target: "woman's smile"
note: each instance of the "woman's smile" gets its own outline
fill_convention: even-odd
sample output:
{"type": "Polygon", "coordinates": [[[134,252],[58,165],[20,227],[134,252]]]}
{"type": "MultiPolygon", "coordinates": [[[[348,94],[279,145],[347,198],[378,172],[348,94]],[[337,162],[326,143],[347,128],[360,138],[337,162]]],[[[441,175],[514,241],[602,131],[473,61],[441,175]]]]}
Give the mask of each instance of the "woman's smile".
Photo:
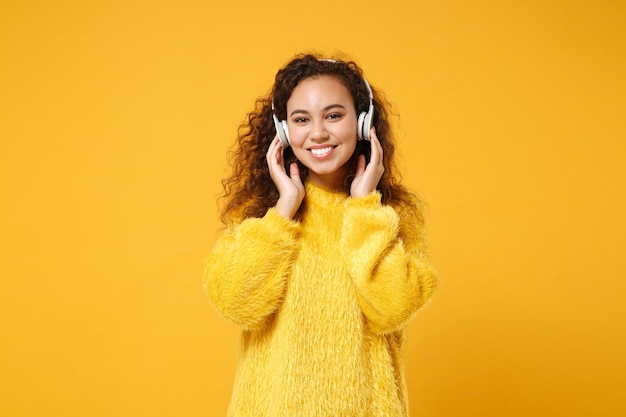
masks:
{"type": "Polygon", "coordinates": [[[329,157],[333,151],[335,147],[330,145],[322,147],[314,147],[310,148],[310,151],[315,158],[322,159],[329,157]]]}

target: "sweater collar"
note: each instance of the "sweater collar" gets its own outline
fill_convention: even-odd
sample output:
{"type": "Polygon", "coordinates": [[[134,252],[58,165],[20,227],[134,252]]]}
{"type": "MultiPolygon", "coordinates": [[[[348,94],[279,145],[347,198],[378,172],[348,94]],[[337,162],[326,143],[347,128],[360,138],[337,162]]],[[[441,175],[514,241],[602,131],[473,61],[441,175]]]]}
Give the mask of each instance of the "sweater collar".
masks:
{"type": "Polygon", "coordinates": [[[342,205],[348,196],[347,192],[341,191],[333,190],[314,184],[308,180],[305,184],[305,191],[306,189],[305,199],[311,203],[326,206],[333,206],[342,205]]]}

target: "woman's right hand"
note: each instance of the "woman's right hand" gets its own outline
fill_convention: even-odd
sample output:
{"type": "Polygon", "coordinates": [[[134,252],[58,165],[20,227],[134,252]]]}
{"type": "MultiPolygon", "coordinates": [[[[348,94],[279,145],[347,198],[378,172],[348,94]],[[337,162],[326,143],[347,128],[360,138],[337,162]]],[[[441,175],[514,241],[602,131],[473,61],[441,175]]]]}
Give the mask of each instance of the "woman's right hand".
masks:
{"type": "Polygon", "coordinates": [[[289,176],[284,168],[283,149],[279,138],[276,136],[270,145],[266,157],[271,177],[279,192],[279,198],[276,204],[276,209],[279,215],[287,219],[292,219],[303,201],[305,193],[305,188],[301,180],[298,166],[295,162],[290,165],[289,170],[289,176]]]}

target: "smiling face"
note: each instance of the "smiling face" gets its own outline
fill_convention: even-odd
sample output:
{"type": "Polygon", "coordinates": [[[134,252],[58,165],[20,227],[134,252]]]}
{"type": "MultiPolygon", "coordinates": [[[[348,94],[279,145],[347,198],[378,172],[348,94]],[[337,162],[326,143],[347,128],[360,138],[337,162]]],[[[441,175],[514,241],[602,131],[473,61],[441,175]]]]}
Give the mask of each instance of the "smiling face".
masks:
{"type": "Polygon", "coordinates": [[[294,89],[287,103],[287,120],[291,146],[297,159],[309,169],[309,180],[318,185],[333,189],[342,188],[348,169],[347,163],[355,151],[357,140],[357,117],[353,99],[347,88],[337,77],[327,75],[304,78],[294,89]]]}

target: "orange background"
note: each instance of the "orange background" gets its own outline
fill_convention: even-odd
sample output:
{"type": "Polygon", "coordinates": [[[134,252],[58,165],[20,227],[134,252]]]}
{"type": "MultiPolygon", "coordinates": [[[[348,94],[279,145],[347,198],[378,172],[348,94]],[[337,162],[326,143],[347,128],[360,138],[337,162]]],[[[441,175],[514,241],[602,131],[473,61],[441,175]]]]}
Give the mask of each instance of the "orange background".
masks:
{"type": "Polygon", "coordinates": [[[2,200],[0,222],[0,416],[224,416],[236,365],[237,329],[219,317],[201,290],[202,257],[210,250],[219,226],[215,202],[226,167],[226,151],[253,100],[269,90],[276,70],[295,53],[312,49],[328,53],[341,50],[360,62],[370,83],[384,90],[400,117],[396,120],[405,181],[429,202],[432,260],[441,273],[441,287],[429,308],[410,325],[406,357],[411,406],[414,416],[622,416],[626,414],[625,262],[626,162],[626,5],[617,1],[417,1],[219,2],[184,0],[83,2],[66,0],[0,2],[0,164],[2,200]]]}

